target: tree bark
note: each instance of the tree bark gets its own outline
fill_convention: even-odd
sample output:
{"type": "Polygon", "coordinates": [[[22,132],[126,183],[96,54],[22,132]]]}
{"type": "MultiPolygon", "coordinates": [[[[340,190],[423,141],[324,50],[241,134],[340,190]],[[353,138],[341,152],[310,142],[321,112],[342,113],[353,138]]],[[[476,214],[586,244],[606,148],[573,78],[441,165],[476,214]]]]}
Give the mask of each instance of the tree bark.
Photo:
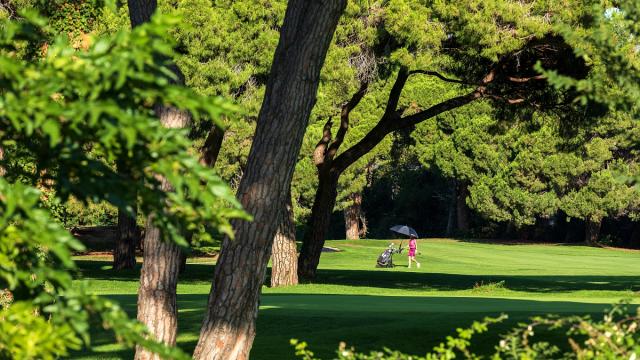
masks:
{"type": "Polygon", "coordinates": [[[463,183],[459,183],[457,187],[456,197],[456,201],[457,229],[461,234],[467,234],[470,228],[469,213],[469,209],[466,202],[466,198],[468,195],[468,191],[467,184],[463,183]]]}
{"type": "Polygon", "coordinates": [[[115,245],[113,253],[113,270],[133,269],[136,263],[135,252],[136,246],[139,239],[139,235],[135,215],[131,214],[124,210],[120,209],[118,211],[118,231],[115,245]]]}
{"type": "Polygon", "coordinates": [[[360,237],[360,225],[361,215],[362,193],[353,193],[350,197],[352,204],[344,209],[345,229],[345,235],[347,240],[358,240],[360,237]]]}
{"type": "MultiPolygon", "coordinates": [[[[176,296],[177,282],[181,260],[181,252],[179,246],[170,241],[165,241],[159,229],[153,226],[153,213],[147,217],[143,251],[143,263],[138,294],[137,319],[147,327],[150,333],[155,339],[168,345],[175,345],[177,334],[177,311],[176,296]]],[[[171,107],[157,105],[155,111],[163,126],[169,128],[184,128],[190,126],[191,120],[189,113],[171,107]]],[[[152,14],[157,10],[157,0],[128,0],[129,14],[132,28],[150,20],[152,14]]],[[[160,359],[157,355],[137,345],[135,356],[135,360],[160,359]]],[[[173,191],[166,179],[162,179],[162,191],[173,191]]],[[[177,67],[173,66],[173,70],[176,74],[179,82],[183,82],[183,75],[177,67]]]]}
{"type": "Polygon", "coordinates": [[[282,216],[280,221],[274,241],[272,254],[271,287],[289,286],[298,284],[297,263],[297,259],[296,232],[293,214],[293,207],[291,201],[291,197],[289,196],[282,212],[282,216]]]}
{"type": "Polygon", "coordinates": [[[331,214],[335,205],[337,194],[337,189],[339,174],[333,173],[327,172],[320,175],[319,182],[307,227],[303,238],[303,242],[300,255],[298,259],[298,271],[299,277],[309,279],[315,278],[322,250],[330,222],[331,214]]]}
{"type": "Polygon", "coordinates": [[[278,224],[290,187],[292,176],[312,107],[315,103],[320,71],[340,16],[346,5],[346,0],[315,1],[291,0],[288,4],[258,120],[255,134],[244,174],[239,185],[237,196],[246,211],[253,215],[253,221],[234,220],[235,239],[224,238],[221,255],[218,260],[199,339],[194,352],[194,359],[220,360],[224,359],[247,360],[255,335],[255,323],[258,311],[260,293],[278,224]]]}
{"type": "MultiPolygon", "coordinates": [[[[172,242],[162,238],[160,230],[152,225],[153,219],[153,213],[147,219],[144,241],[143,258],[140,285],[138,292],[138,311],[137,318],[141,323],[145,324],[155,339],[169,345],[175,345],[177,333],[177,313],[176,294],[178,277],[182,260],[182,252],[179,246],[172,242]]],[[[189,114],[171,107],[158,106],[156,111],[163,126],[171,128],[183,128],[190,125],[190,118],[189,114]]],[[[158,356],[143,348],[138,345],[135,356],[135,360],[160,359],[158,356]]],[[[170,184],[162,178],[162,191],[172,191],[170,184]]]]}
{"type": "Polygon", "coordinates": [[[590,218],[585,221],[585,243],[590,246],[597,246],[601,227],[602,221],[601,219],[590,219],[590,218]]]}

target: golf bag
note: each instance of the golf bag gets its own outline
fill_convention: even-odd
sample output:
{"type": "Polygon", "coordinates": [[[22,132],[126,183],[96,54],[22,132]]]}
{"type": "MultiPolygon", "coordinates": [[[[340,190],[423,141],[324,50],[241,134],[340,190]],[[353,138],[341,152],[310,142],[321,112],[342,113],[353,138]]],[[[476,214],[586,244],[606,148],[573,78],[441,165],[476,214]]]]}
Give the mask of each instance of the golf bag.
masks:
{"type": "Polygon", "coordinates": [[[388,248],[384,250],[382,254],[380,254],[378,258],[376,263],[376,267],[385,268],[389,268],[393,267],[393,255],[398,254],[402,252],[402,244],[397,250],[392,242],[391,243],[388,248]]]}

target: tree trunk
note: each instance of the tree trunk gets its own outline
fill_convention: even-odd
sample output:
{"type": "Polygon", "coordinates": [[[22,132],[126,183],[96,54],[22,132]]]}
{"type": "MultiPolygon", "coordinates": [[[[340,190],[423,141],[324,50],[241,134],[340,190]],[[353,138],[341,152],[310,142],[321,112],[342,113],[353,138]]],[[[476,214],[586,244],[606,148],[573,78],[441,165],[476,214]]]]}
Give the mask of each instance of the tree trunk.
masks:
{"type": "Polygon", "coordinates": [[[585,243],[590,246],[597,246],[601,227],[602,221],[601,219],[587,219],[585,222],[585,243]]]}
{"type": "MultiPolygon", "coordinates": [[[[224,136],[224,130],[213,124],[207,135],[203,144],[200,150],[199,162],[203,165],[213,168],[215,166],[222,144],[224,136]]],[[[188,257],[186,252],[184,250],[181,255],[179,274],[183,274],[186,269],[187,261],[188,257]]],[[[192,243],[192,238],[193,234],[188,234],[186,237],[190,246],[192,243]]]]}
{"type": "Polygon", "coordinates": [[[282,217],[280,221],[274,241],[272,255],[271,287],[289,286],[298,284],[297,265],[297,259],[296,232],[293,214],[293,209],[290,195],[282,212],[282,217]]]}
{"type": "Polygon", "coordinates": [[[319,182],[307,227],[304,236],[300,255],[298,261],[298,274],[300,278],[311,279],[315,278],[317,267],[319,263],[322,250],[330,223],[331,214],[335,205],[337,194],[337,189],[339,174],[328,172],[323,172],[319,174],[319,182]]]}
{"type": "Polygon", "coordinates": [[[466,203],[466,199],[468,192],[467,185],[463,183],[459,183],[457,187],[456,202],[457,228],[458,231],[462,234],[468,233],[470,227],[469,216],[469,209],[466,203]]]}
{"type": "Polygon", "coordinates": [[[452,237],[454,231],[456,216],[456,211],[457,199],[456,195],[457,193],[456,188],[457,188],[455,180],[451,180],[451,188],[448,207],[447,225],[446,226],[445,236],[452,237]]]}
{"type": "MultiPolygon", "coordinates": [[[[164,241],[160,230],[152,225],[154,215],[151,214],[147,217],[143,251],[143,263],[138,294],[137,319],[147,327],[151,335],[157,340],[169,345],[175,345],[177,333],[177,315],[176,294],[178,274],[181,263],[181,252],[179,247],[171,241],[164,241]]],[[[132,28],[150,20],[151,15],[157,10],[157,0],[128,0],[129,14],[132,28]]],[[[190,117],[188,113],[172,107],[157,105],[155,110],[163,126],[170,128],[184,128],[190,125],[190,117]]],[[[135,360],[159,359],[158,356],[137,345],[135,356],[135,360]]],[[[179,82],[183,82],[183,76],[179,69],[174,65],[172,69],[177,76],[179,82]]],[[[162,190],[167,191],[172,191],[170,184],[162,178],[162,190]]]]}
{"type": "Polygon", "coordinates": [[[214,278],[200,335],[194,354],[195,359],[219,360],[224,359],[247,360],[255,335],[255,323],[258,312],[260,293],[278,224],[290,188],[291,180],[310,113],[315,103],[320,72],[330,43],[340,17],[346,5],[346,0],[317,1],[289,0],[287,9],[258,120],[255,134],[244,174],[238,189],[237,196],[246,211],[253,215],[253,222],[239,220],[233,221],[235,239],[224,238],[221,254],[216,265],[214,278]]]}
{"type": "Polygon", "coordinates": [[[351,205],[344,209],[345,227],[347,240],[356,240],[360,238],[360,228],[362,195],[361,193],[355,193],[350,196],[352,203],[351,205]]]}
{"type": "MultiPolygon", "coordinates": [[[[140,285],[138,292],[138,313],[137,318],[141,323],[145,324],[155,339],[169,345],[175,345],[177,333],[177,315],[176,292],[179,272],[182,261],[182,252],[179,246],[170,241],[163,239],[160,230],[152,225],[153,213],[147,218],[144,242],[143,257],[140,285]]],[[[189,114],[171,107],[157,106],[156,111],[163,126],[171,128],[183,128],[190,125],[190,118],[189,114]]],[[[160,359],[158,356],[143,348],[138,345],[135,356],[135,360],[160,359]]],[[[172,191],[170,184],[163,178],[161,187],[165,191],[172,191]]]]}
{"type": "Polygon", "coordinates": [[[118,231],[113,254],[113,270],[133,269],[136,263],[135,252],[136,247],[139,237],[135,214],[131,214],[124,210],[120,209],[118,211],[118,231]]]}

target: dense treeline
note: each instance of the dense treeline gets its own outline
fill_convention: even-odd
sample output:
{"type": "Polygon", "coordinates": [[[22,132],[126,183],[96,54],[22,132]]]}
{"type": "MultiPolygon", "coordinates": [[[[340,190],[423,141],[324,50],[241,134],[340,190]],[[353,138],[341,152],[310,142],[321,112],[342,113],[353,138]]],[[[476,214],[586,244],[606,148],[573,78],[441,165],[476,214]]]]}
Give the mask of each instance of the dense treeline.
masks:
{"type": "MultiPolygon", "coordinates": [[[[638,246],[638,101],[638,7],[622,0],[620,8],[581,0],[558,4],[545,1],[369,1],[243,0],[130,1],[105,7],[101,1],[20,1],[2,2],[0,134],[0,247],[6,263],[0,269],[0,284],[16,301],[3,311],[3,326],[21,328],[26,320],[46,345],[26,357],[61,356],[87,342],[89,317],[96,314],[136,351],[136,359],[153,359],[159,351],[172,358],[187,358],[174,347],[178,333],[177,281],[190,248],[215,241],[221,245],[202,326],[193,356],[197,359],[248,359],[255,334],[260,295],[271,258],[273,286],[297,284],[299,275],[313,281],[326,238],[386,237],[391,223],[410,223],[425,236],[481,237],[638,246]],[[138,227],[144,227],[143,260],[138,297],[138,322],[130,322],[118,307],[72,286],[73,251],[83,248],[62,225],[118,223],[114,270],[134,267],[138,227]],[[296,253],[296,223],[303,241],[299,257],[296,253]],[[47,333],[64,333],[63,345],[47,333]]],[[[5,332],[12,342],[25,342],[11,330],[5,332]]]]}
{"type": "MultiPolygon", "coordinates": [[[[632,140],[623,137],[635,131],[631,120],[618,116],[606,121],[586,118],[565,108],[545,117],[536,112],[508,109],[501,103],[485,103],[458,109],[390,136],[341,174],[326,238],[387,238],[389,224],[410,223],[426,236],[454,236],[570,242],[600,239],[605,243],[620,246],[638,246],[635,216],[638,199],[626,188],[611,189],[615,177],[635,172],[637,155],[632,140]],[[528,168],[547,169],[553,173],[524,174],[518,183],[504,183],[528,168]],[[578,133],[568,130],[567,123],[589,124],[578,133]],[[495,168],[510,167],[509,172],[495,173],[495,168]],[[541,188],[535,181],[556,183],[541,188]],[[540,142],[556,145],[540,149],[540,142]],[[533,159],[528,153],[540,154],[533,159]]],[[[271,1],[257,13],[252,0],[212,6],[206,1],[161,2],[161,11],[182,16],[186,23],[173,29],[182,53],[176,60],[185,77],[185,83],[203,95],[235,99],[243,108],[242,116],[224,119],[227,128],[224,132],[207,121],[193,129],[194,149],[215,154],[209,162],[235,188],[244,172],[256,119],[285,8],[284,2],[271,1]]],[[[349,5],[339,25],[323,69],[317,103],[312,114],[292,184],[293,209],[299,237],[313,232],[314,225],[310,222],[317,189],[318,143],[325,135],[343,138],[331,140],[335,151],[354,145],[375,123],[394,75],[391,65],[399,61],[395,58],[420,42],[426,46],[437,43],[438,30],[430,29],[417,38],[415,33],[403,31],[399,22],[388,29],[388,18],[406,6],[400,2],[387,5],[353,3],[349,5]],[[350,120],[338,118],[351,97],[350,120]],[[341,124],[348,126],[348,132],[335,133],[341,124]]],[[[54,26],[71,33],[81,42],[86,34],[107,33],[128,25],[126,8],[102,12],[85,2],[58,2],[46,6],[45,13],[56,19],[54,26]]],[[[98,203],[87,209],[72,202],[57,211],[68,226],[114,224],[118,222],[115,211],[98,203]]],[[[401,98],[408,110],[421,108],[433,93],[457,92],[456,88],[436,78],[425,77],[412,80],[401,98]]],[[[435,7],[434,14],[446,18],[449,10],[435,7]]],[[[433,50],[423,50],[420,56],[433,55],[433,50]]],[[[501,51],[487,47],[484,51],[501,51]]]]}

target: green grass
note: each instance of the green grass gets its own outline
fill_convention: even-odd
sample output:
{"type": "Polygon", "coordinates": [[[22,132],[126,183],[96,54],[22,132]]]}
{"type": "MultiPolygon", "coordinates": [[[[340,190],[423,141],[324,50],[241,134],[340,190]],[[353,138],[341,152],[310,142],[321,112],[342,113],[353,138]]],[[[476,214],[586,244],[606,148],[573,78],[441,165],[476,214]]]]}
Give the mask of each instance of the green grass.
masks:
{"type": "MultiPolygon", "coordinates": [[[[490,351],[498,334],[517,322],[538,314],[553,313],[592,314],[597,317],[610,304],[626,298],[640,304],[640,252],[561,245],[506,245],[438,239],[419,240],[421,269],[407,269],[405,254],[395,257],[397,267],[392,269],[375,269],[375,259],[389,242],[380,240],[330,241],[327,245],[344,250],[336,253],[323,253],[316,282],[293,287],[273,289],[264,286],[257,328],[258,332],[252,352],[252,359],[294,359],[289,343],[290,337],[308,341],[316,354],[325,358],[331,357],[341,340],[364,351],[389,347],[410,353],[423,354],[456,330],[486,316],[508,313],[509,320],[478,340],[479,351],[490,351]]],[[[208,259],[193,259],[179,284],[178,297],[180,312],[179,345],[189,352],[195,345],[213,271],[213,263],[208,259]]],[[[77,257],[83,278],[90,281],[91,290],[118,300],[133,316],[135,311],[138,271],[115,273],[109,270],[108,258],[77,257]]],[[[113,338],[96,329],[92,353],[77,354],[77,359],[131,359],[131,352],[112,344],[113,338]]]]}

